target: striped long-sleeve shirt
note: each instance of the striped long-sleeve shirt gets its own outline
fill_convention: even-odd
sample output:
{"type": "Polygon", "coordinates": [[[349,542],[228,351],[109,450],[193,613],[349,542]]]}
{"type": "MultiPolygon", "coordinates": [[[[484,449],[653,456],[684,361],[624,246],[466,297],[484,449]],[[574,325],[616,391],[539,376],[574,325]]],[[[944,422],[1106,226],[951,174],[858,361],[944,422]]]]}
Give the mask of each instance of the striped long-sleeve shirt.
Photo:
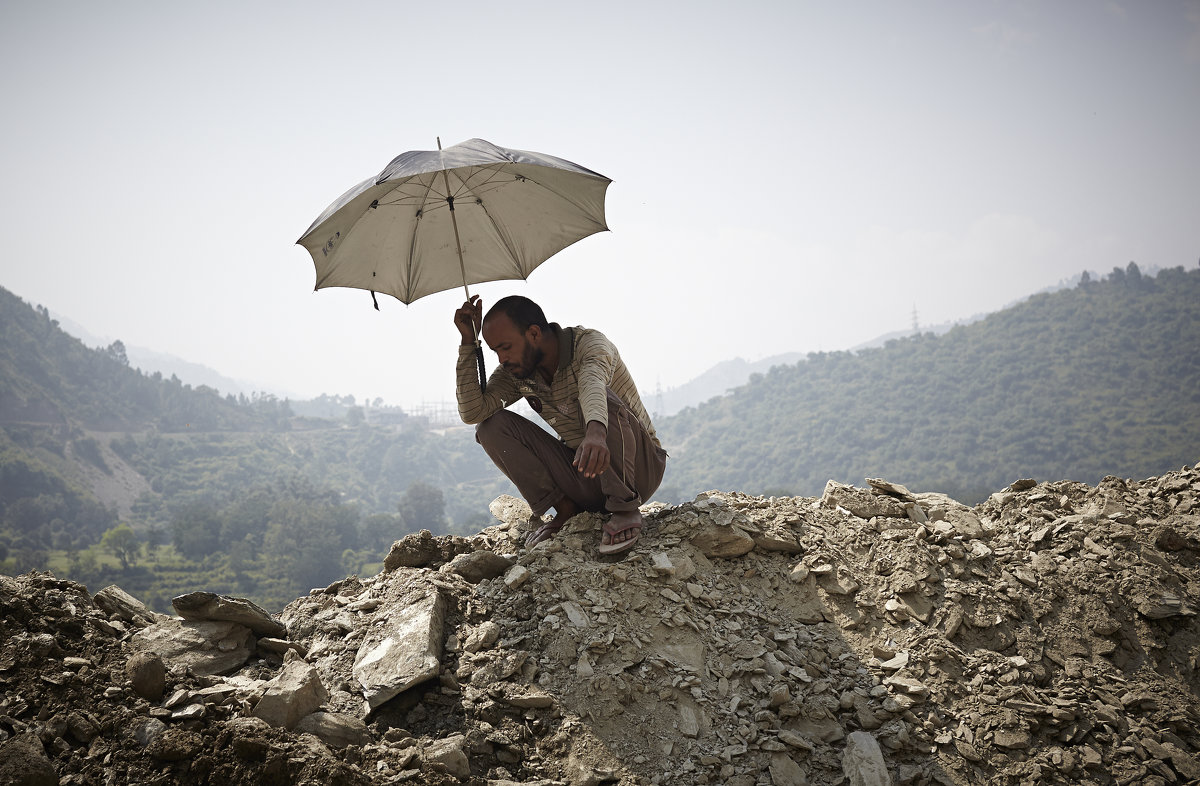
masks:
{"type": "Polygon", "coordinates": [[[460,416],[465,423],[477,424],[521,398],[536,399],[535,409],[569,447],[577,447],[584,437],[587,422],[594,420],[608,426],[607,390],[611,388],[646,428],[656,444],[660,444],[633,380],[614,345],[599,331],[578,327],[564,329],[552,322],[550,328],[559,340],[559,364],[551,384],[547,385],[536,372],[530,379],[519,379],[499,365],[489,376],[485,394],[480,390],[473,346],[460,346],[457,367],[457,395],[460,416]]]}

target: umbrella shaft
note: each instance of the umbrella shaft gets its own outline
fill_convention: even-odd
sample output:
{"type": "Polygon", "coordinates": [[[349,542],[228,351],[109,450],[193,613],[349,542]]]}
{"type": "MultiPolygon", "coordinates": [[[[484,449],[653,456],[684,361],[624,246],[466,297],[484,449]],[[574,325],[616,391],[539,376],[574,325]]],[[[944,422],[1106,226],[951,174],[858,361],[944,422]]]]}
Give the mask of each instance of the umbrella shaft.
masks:
{"type": "Polygon", "coordinates": [[[464,290],[469,301],[470,295],[466,277],[464,260],[459,232],[454,205],[454,198],[450,191],[447,172],[444,168],[442,171],[444,183],[447,195],[446,199],[449,207],[455,238],[457,252],[460,264],[460,269],[463,279],[464,290]]]}

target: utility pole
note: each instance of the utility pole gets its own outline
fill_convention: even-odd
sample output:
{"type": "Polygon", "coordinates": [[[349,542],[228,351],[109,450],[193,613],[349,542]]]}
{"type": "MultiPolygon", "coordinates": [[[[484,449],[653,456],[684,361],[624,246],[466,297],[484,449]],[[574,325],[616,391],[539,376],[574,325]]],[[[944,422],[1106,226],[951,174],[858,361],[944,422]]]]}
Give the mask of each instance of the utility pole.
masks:
{"type": "Polygon", "coordinates": [[[912,327],[914,335],[920,334],[920,328],[918,318],[918,313],[917,308],[914,301],[911,317],[912,317],[912,327]]]}

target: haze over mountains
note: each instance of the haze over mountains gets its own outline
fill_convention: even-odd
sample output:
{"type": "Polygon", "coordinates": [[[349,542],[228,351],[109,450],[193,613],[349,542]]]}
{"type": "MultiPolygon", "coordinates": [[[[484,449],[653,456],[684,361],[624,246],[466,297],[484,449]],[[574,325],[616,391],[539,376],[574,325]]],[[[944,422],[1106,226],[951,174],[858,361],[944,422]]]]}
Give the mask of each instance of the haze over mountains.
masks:
{"type": "MultiPolygon", "coordinates": [[[[477,447],[469,428],[442,430],[400,409],[333,396],[317,402],[290,402],[269,394],[234,395],[135,369],[120,342],[95,350],[63,332],[45,309],[31,307],[5,290],[0,307],[6,341],[0,352],[0,561],[10,573],[54,564],[101,579],[115,568],[101,542],[124,525],[139,544],[171,542],[172,579],[160,564],[146,569],[129,589],[165,597],[201,566],[214,584],[262,599],[286,597],[376,561],[392,537],[415,530],[473,532],[488,521],[488,502],[513,488],[477,447]]],[[[657,500],[677,504],[710,489],[779,496],[819,494],[828,480],[860,484],[865,477],[887,477],[917,490],[939,489],[971,505],[1020,476],[1098,483],[1106,474],[1147,478],[1194,460],[1200,425],[1200,270],[1167,269],[1150,278],[1132,264],[1068,289],[1043,294],[942,335],[926,332],[857,352],[813,353],[754,376],[730,392],[655,421],[671,457],[657,500]]],[[[733,361],[725,366],[742,372],[751,365],[733,361]]]]}
{"type": "Polygon", "coordinates": [[[919,334],[860,352],[813,353],[795,366],[779,366],[744,387],[666,420],[658,431],[674,450],[669,482],[687,490],[702,483],[754,493],[817,494],[829,478],[855,483],[871,475],[887,475],[915,487],[941,489],[967,502],[980,501],[1011,477],[1068,477],[1094,483],[1109,473],[1133,478],[1189,462],[1200,435],[1200,270],[1167,269],[1156,277],[1144,276],[1133,263],[1096,282],[1089,276],[1072,289],[1040,294],[973,324],[955,327],[944,335],[919,334]]]}
{"type": "MultiPolygon", "coordinates": [[[[756,373],[766,373],[774,366],[792,364],[804,358],[805,352],[791,352],[753,359],[737,357],[720,361],[692,379],[681,384],[662,387],[661,380],[643,379],[642,395],[650,411],[657,417],[673,415],[686,407],[700,404],[715,396],[720,396],[745,383],[756,373]]],[[[211,367],[182,358],[162,348],[148,348],[123,342],[130,365],[149,374],[157,372],[168,378],[176,375],[184,384],[210,387],[224,394],[249,395],[258,392],[296,401],[298,397],[289,390],[286,381],[270,380],[241,380],[232,378],[211,367]]],[[[984,318],[987,314],[978,314],[964,320],[927,325],[919,324],[919,314],[914,306],[912,326],[889,332],[846,349],[853,352],[883,345],[888,341],[910,335],[916,332],[940,335],[959,325],[969,324],[984,318]]],[[[99,337],[70,317],[50,311],[51,315],[67,333],[79,339],[87,346],[100,350],[121,337],[99,337]]],[[[1052,292],[1077,285],[1081,276],[1077,275],[1032,294],[1052,292]]],[[[331,389],[324,391],[325,396],[345,397],[349,393],[331,382],[331,389]]],[[[1156,275],[1160,268],[1152,266],[1142,271],[1143,275],[1156,275]]],[[[387,402],[409,410],[415,402],[387,402]]],[[[1090,272],[1091,278],[1099,278],[1098,274],[1090,272]]]]}

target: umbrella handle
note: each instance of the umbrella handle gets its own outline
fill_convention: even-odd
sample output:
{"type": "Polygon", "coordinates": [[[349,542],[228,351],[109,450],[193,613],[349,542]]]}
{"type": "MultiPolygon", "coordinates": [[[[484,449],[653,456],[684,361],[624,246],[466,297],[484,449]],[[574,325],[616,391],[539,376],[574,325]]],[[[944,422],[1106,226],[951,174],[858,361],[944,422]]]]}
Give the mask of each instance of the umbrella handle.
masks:
{"type": "Polygon", "coordinates": [[[481,345],[476,341],[475,350],[481,393],[486,392],[486,380],[484,354],[481,345]]]}

